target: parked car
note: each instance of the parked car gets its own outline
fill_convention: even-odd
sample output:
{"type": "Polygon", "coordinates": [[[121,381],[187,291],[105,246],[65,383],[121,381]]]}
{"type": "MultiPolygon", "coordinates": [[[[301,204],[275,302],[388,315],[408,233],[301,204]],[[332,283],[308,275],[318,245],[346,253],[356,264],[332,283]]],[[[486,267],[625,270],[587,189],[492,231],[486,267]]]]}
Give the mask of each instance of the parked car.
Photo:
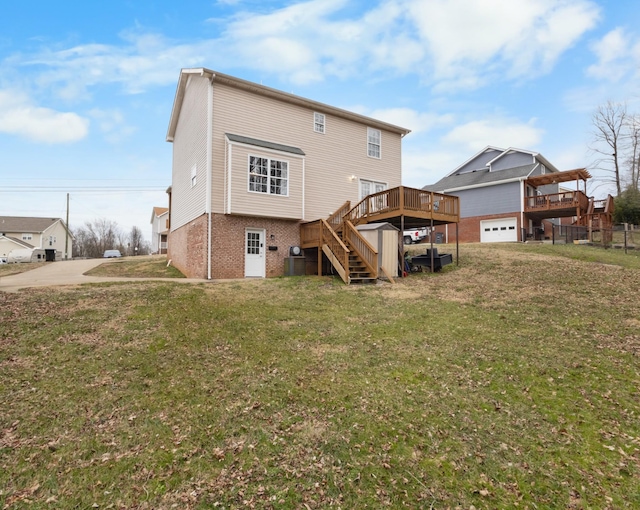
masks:
{"type": "Polygon", "coordinates": [[[405,230],[403,234],[404,244],[407,245],[414,243],[418,243],[428,236],[428,228],[419,228],[412,230],[405,230]]]}
{"type": "Polygon", "coordinates": [[[106,250],[104,253],[103,258],[118,258],[122,256],[120,251],[118,250],[106,250]]]}

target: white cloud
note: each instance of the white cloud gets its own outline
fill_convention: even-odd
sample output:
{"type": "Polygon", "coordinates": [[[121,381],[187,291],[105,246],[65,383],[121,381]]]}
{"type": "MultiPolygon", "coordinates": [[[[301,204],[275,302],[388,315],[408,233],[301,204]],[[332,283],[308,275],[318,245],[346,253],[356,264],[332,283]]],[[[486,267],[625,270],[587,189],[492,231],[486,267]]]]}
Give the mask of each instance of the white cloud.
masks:
{"type": "Polygon", "coordinates": [[[363,112],[365,115],[411,130],[412,134],[416,134],[429,131],[436,127],[449,125],[453,122],[454,116],[450,114],[441,114],[419,112],[409,108],[391,108],[387,109],[382,109],[363,112]]]}
{"type": "Polygon", "coordinates": [[[105,110],[95,108],[90,111],[89,114],[96,122],[99,128],[104,134],[106,139],[112,143],[116,143],[129,137],[137,130],[132,126],[127,125],[125,117],[120,110],[105,110]]]}
{"type": "Polygon", "coordinates": [[[544,133],[542,129],[535,127],[535,118],[526,123],[511,119],[494,118],[476,121],[472,121],[456,127],[444,136],[442,140],[449,144],[453,144],[461,148],[461,152],[472,154],[489,145],[504,147],[514,147],[533,150],[538,146],[544,133]]]}
{"type": "Polygon", "coordinates": [[[19,92],[8,90],[0,90],[0,132],[23,137],[34,141],[53,144],[75,142],[85,138],[88,133],[89,121],[75,113],[69,112],[61,112],[48,108],[33,105],[25,95],[19,92]]]}
{"type": "Polygon", "coordinates": [[[442,90],[457,88],[475,89],[491,79],[507,80],[529,78],[549,71],[561,55],[595,24],[599,17],[599,7],[591,0],[415,0],[379,0],[363,12],[356,11],[348,0],[309,0],[262,12],[241,11],[226,19],[216,18],[214,25],[218,33],[213,38],[192,42],[171,41],[160,35],[128,31],[120,34],[124,44],[113,45],[95,44],[80,45],[61,51],[44,50],[39,54],[19,61],[22,66],[45,67],[39,81],[42,87],[54,87],[61,96],[70,99],[83,98],[88,92],[88,88],[107,83],[120,83],[128,93],[140,93],[153,86],[174,84],[180,68],[205,66],[224,70],[237,68],[254,69],[300,85],[323,81],[330,77],[348,78],[372,73],[415,74],[429,85],[439,85],[442,90]]]}
{"type": "Polygon", "coordinates": [[[618,82],[624,79],[638,75],[638,69],[640,66],[640,39],[637,35],[628,33],[622,28],[619,27],[607,33],[601,40],[592,44],[591,48],[597,58],[597,63],[590,66],[587,70],[587,75],[591,77],[609,82],[618,82]]]}

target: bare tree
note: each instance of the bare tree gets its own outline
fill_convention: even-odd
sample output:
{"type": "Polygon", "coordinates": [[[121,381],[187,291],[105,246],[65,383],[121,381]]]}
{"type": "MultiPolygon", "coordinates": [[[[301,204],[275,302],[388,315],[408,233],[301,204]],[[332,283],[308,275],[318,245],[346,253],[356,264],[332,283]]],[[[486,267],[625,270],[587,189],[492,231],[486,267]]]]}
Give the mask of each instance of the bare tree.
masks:
{"type": "Polygon", "coordinates": [[[605,105],[598,107],[592,118],[592,122],[594,130],[591,150],[599,156],[594,165],[597,168],[613,174],[612,178],[607,181],[615,183],[618,197],[622,192],[622,183],[620,167],[620,162],[623,158],[623,151],[626,143],[627,111],[626,104],[609,101],[605,105]]]}
{"type": "Polygon", "coordinates": [[[628,115],[626,126],[628,141],[628,152],[625,164],[628,170],[626,180],[627,188],[632,188],[640,191],[640,117],[638,114],[628,115]]]}
{"type": "Polygon", "coordinates": [[[128,241],[130,248],[131,252],[128,254],[142,254],[144,247],[144,241],[142,232],[140,228],[136,226],[133,226],[129,234],[128,241]]]}
{"type": "Polygon", "coordinates": [[[102,256],[106,249],[122,248],[122,244],[119,240],[121,234],[116,222],[103,218],[97,219],[92,222],[85,222],[85,225],[74,230],[74,235],[75,239],[74,246],[74,257],[88,257],[93,258],[102,256]]]}

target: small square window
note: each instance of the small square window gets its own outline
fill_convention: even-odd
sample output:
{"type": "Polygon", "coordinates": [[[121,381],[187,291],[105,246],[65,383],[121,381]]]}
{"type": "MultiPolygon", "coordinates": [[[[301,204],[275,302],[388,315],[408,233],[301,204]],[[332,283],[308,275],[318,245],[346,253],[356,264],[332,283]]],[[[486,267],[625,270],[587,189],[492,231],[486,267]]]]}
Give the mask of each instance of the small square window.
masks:
{"type": "Polygon", "coordinates": [[[325,132],[325,115],[320,113],[315,112],[317,113],[314,113],[314,131],[318,133],[324,134],[325,132]]]}

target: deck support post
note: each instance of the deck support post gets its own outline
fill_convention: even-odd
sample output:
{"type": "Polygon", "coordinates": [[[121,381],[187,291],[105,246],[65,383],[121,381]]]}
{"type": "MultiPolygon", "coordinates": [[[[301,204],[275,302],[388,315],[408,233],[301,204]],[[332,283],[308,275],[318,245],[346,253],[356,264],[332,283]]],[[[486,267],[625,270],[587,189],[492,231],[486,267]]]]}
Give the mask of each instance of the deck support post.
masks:
{"type": "Polygon", "coordinates": [[[404,253],[404,215],[401,215],[400,220],[400,234],[399,239],[400,253],[402,257],[401,264],[401,278],[405,278],[405,273],[404,268],[405,270],[404,253]]]}
{"type": "Polygon", "coordinates": [[[320,243],[320,246],[318,246],[318,267],[317,265],[318,272],[318,276],[322,276],[322,254],[323,256],[322,248],[321,243],[322,245],[322,240],[320,243]]]}
{"type": "Polygon", "coordinates": [[[456,223],[456,266],[459,266],[459,247],[458,228],[459,223],[456,223]]]}
{"type": "Polygon", "coordinates": [[[433,217],[431,217],[430,224],[430,237],[431,247],[430,251],[431,261],[431,272],[434,272],[434,253],[433,248],[434,228],[433,217]]]}

